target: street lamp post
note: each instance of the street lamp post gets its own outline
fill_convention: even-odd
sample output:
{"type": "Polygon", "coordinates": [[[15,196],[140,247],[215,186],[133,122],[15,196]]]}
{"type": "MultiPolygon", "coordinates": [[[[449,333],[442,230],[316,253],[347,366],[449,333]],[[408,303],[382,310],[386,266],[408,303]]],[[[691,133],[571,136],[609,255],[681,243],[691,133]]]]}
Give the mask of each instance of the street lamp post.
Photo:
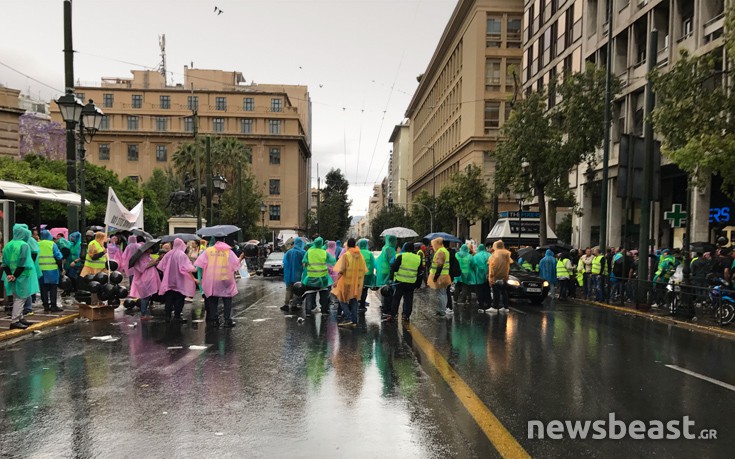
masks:
{"type": "Polygon", "coordinates": [[[522,193],[517,193],[516,197],[516,201],[518,205],[518,247],[521,248],[522,234],[522,218],[523,206],[524,198],[522,193]]]}
{"type": "MultiPolygon", "coordinates": [[[[85,174],[84,170],[85,160],[85,152],[84,143],[91,143],[92,139],[101,126],[105,114],[90,100],[85,106],[80,100],[76,98],[72,89],[67,89],[67,93],[56,101],[59,107],[62,117],[69,127],[73,128],[78,125],[78,134],[79,140],[78,144],[80,193],[80,215],[81,221],[79,229],[82,232],[86,231],[85,184],[85,174]]],[[[86,246],[85,241],[82,246],[86,246]]]]}
{"type": "Polygon", "coordinates": [[[410,204],[414,205],[418,205],[418,206],[422,207],[428,211],[430,215],[430,233],[433,233],[434,228],[433,226],[434,222],[434,218],[432,210],[427,206],[418,202],[413,202],[410,204]]]}
{"type": "MultiPolygon", "coordinates": [[[[74,85],[74,57],[72,27],[72,7],[71,0],[64,0],[63,10],[64,34],[65,85],[66,89],[71,91],[74,85]]],[[[77,192],[77,180],[76,157],[77,155],[75,141],[74,122],[66,122],[66,164],[67,190],[71,192],[77,192]]],[[[67,224],[69,231],[75,231],[79,229],[78,211],[75,206],[71,205],[68,209],[67,224]]],[[[79,117],[73,117],[74,121],[79,117]]]]}
{"type": "Polygon", "coordinates": [[[262,223],[263,232],[264,232],[265,235],[265,214],[267,210],[267,206],[265,202],[261,202],[260,207],[262,223]]]}
{"type": "Polygon", "coordinates": [[[212,192],[216,195],[218,204],[218,216],[221,221],[221,203],[222,196],[226,189],[227,181],[225,177],[221,174],[217,174],[212,177],[211,181],[212,185],[212,192]]]}

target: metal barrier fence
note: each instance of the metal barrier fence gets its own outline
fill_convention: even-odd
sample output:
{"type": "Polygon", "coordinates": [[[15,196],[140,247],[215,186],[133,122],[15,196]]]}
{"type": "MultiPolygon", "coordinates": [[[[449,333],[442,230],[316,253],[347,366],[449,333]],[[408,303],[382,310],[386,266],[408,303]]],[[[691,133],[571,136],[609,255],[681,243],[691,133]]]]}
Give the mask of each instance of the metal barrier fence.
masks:
{"type": "Polygon", "coordinates": [[[706,317],[712,318],[717,325],[727,325],[735,319],[735,292],[732,287],[722,283],[712,284],[700,282],[695,285],[672,282],[663,282],[640,281],[636,279],[612,279],[600,276],[590,276],[586,285],[576,287],[575,297],[622,306],[628,306],[643,310],[652,310],[663,314],[696,320],[706,317]]]}

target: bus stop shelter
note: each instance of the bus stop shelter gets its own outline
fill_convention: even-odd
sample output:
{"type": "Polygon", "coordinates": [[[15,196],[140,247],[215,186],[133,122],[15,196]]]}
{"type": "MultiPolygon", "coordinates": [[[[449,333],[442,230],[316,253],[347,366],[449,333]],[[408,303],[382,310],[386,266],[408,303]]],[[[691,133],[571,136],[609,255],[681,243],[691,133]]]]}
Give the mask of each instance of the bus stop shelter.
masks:
{"type": "MultiPolygon", "coordinates": [[[[0,203],[2,203],[2,213],[0,217],[2,221],[3,243],[7,242],[8,238],[12,238],[12,227],[15,222],[15,201],[23,201],[33,203],[35,217],[34,222],[35,226],[40,228],[41,224],[40,209],[41,202],[52,202],[79,207],[81,204],[81,196],[77,193],[61,190],[51,189],[39,186],[24,184],[16,182],[0,180],[0,203]]],[[[85,199],[85,205],[87,206],[91,203],[85,199]]]]}

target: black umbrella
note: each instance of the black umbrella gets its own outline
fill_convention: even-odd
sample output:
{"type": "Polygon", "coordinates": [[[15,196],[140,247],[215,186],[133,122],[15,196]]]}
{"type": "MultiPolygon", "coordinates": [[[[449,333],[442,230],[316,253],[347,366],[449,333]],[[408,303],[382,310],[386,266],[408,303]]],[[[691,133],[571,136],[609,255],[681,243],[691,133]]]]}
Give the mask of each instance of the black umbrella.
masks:
{"type": "Polygon", "coordinates": [[[128,268],[132,268],[146,251],[154,247],[161,242],[159,239],[153,239],[142,244],[138,247],[136,252],[131,256],[129,263],[128,268]]]}
{"type": "Polygon", "coordinates": [[[233,233],[240,231],[239,227],[232,225],[215,225],[217,226],[205,227],[197,231],[198,236],[206,237],[225,237],[233,233]]]}
{"type": "Polygon", "coordinates": [[[699,253],[703,253],[716,251],[717,248],[716,245],[708,242],[694,242],[690,244],[690,251],[699,253]]]}
{"type": "Polygon", "coordinates": [[[177,233],[172,235],[166,235],[161,237],[160,240],[162,243],[173,242],[176,238],[180,239],[184,242],[199,241],[201,238],[195,234],[189,233],[177,233]]]}
{"type": "Polygon", "coordinates": [[[106,229],[104,227],[100,226],[89,226],[88,229],[89,230],[96,232],[102,232],[106,229]]]}
{"type": "Polygon", "coordinates": [[[518,250],[518,257],[526,261],[532,265],[538,265],[542,257],[540,253],[532,248],[528,247],[518,250]]]}
{"type": "Polygon", "coordinates": [[[149,241],[154,239],[154,237],[149,233],[145,231],[140,229],[134,228],[129,232],[133,235],[142,237],[146,240],[149,241]]]}

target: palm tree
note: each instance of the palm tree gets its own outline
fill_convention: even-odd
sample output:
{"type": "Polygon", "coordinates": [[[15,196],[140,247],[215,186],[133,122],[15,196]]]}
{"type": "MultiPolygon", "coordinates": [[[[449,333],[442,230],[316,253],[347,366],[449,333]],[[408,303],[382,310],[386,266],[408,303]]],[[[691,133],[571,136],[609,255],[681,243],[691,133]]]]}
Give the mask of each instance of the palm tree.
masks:
{"type": "Polygon", "coordinates": [[[234,183],[235,177],[237,176],[238,166],[242,165],[245,169],[251,161],[251,151],[242,142],[235,138],[231,137],[223,137],[215,140],[212,149],[212,166],[214,171],[223,174],[229,183],[234,183]]]}
{"type": "Polygon", "coordinates": [[[194,143],[192,142],[186,142],[181,144],[175,152],[172,158],[174,167],[178,175],[183,176],[188,172],[193,176],[195,176],[196,164],[196,159],[199,155],[200,163],[200,174],[204,174],[203,147],[201,142],[194,143]]]}

